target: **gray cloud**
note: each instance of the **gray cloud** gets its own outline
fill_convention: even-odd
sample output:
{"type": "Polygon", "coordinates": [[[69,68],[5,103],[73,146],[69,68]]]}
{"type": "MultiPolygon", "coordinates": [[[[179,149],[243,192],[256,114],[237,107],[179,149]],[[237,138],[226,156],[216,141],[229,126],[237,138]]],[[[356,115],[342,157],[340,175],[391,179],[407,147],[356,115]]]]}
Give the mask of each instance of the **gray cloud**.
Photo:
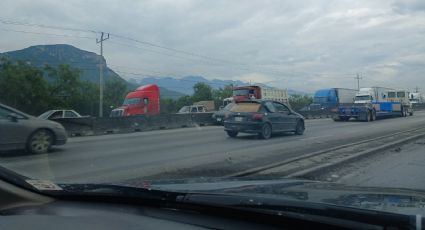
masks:
{"type": "Polygon", "coordinates": [[[393,2],[392,6],[394,11],[401,14],[406,14],[420,12],[424,13],[425,11],[425,2],[421,0],[397,0],[393,2]]]}
{"type": "MultiPolygon", "coordinates": [[[[224,1],[167,0],[159,1],[74,1],[60,2],[51,0],[32,1],[28,0],[18,1],[6,0],[0,2],[0,8],[9,10],[2,13],[2,18],[52,25],[100,30],[134,38],[219,59],[229,60],[226,62],[215,62],[126,41],[112,36],[105,44],[105,56],[109,64],[121,67],[112,67],[115,69],[140,73],[140,77],[147,75],[201,75],[208,78],[237,79],[268,82],[274,86],[311,91],[323,87],[355,87],[356,83],[353,79],[356,73],[362,73],[365,77],[362,83],[366,86],[373,84],[393,84],[399,87],[413,88],[417,85],[425,90],[425,83],[422,79],[425,73],[424,61],[425,19],[423,1],[351,1],[347,0],[307,1],[224,1]]],[[[93,39],[85,39],[25,34],[3,31],[0,40],[0,51],[18,49],[37,44],[69,43],[83,49],[98,52],[98,47],[93,39]]],[[[95,37],[95,34],[67,31],[56,31],[47,29],[10,26],[0,24],[0,28],[56,33],[95,37]]]]}

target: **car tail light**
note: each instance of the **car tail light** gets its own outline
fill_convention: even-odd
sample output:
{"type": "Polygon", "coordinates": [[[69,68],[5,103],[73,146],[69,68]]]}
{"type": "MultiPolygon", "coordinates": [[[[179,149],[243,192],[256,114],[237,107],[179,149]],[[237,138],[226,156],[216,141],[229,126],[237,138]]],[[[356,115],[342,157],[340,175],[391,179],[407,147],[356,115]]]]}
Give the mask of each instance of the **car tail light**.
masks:
{"type": "Polygon", "coordinates": [[[263,119],[263,114],[257,113],[256,113],[252,115],[252,120],[257,121],[257,120],[260,121],[263,119]]]}

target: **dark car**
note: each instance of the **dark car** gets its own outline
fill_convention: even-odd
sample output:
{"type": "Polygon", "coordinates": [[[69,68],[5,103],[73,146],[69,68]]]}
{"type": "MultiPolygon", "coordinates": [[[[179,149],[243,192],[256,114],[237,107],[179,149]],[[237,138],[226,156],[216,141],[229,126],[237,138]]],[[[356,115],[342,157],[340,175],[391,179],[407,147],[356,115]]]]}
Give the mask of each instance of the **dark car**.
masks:
{"type": "Polygon", "coordinates": [[[236,137],[239,132],[250,133],[257,133],[260,138],[266,139],[270,138],[273,133],[284,132],[295,132],[295,134],[302,135],[305,129],[304,117],[301,115],[293,111],[287,106],[279,102],[264,100],[251,100],[249,101],[243,101],[235,104],[230,111],[232,112],[224,122],[224,129],[230,137],[236,137]]]}
{"type": "Polygon", "coordinates": [[[231,113],[230,111],[234,104],[235,103],[229,103],[222,109],[216,112],[212,115],[212,118],[216,124],[223,124],[226,117],[231,113]]]}
{"type": "Polygon", "coordinates": [[[51,149],[52,145],[62,145],[66,143],[67,139],[66,131],[62,125],[54,121],[46,120],[26,114],[22,112],[7,106],[0,103],[0,151],[5,151],[17,149],[26,149],[32,153],[46,153],[51,149]]]}

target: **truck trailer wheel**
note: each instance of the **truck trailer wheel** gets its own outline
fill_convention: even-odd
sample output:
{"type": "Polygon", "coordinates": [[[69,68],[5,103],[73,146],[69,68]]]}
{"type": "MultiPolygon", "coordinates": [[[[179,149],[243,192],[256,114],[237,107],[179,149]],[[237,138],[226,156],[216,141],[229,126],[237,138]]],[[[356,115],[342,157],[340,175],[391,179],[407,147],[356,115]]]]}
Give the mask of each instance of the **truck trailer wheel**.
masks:
{"type": "Polygon", "coordinates": [[[376,111],[374,111],[376,110],[372,111],[371,117],[372,115],[371,120],[371,121],[375,121],[376,119],[376,111]]]}
{"type": "Polygon", "coordinates": [[[365,121],[364,119],[365,122],[370,122],[371,120],[371,114],[368,110],[365,117],[365,121]]]}
{"type": "Polygon", "coordinates": [[[405,117],[406,115],[405,109],[402,107],[401,110],[401,115],[400,113],[401,117],[405,117]]]}

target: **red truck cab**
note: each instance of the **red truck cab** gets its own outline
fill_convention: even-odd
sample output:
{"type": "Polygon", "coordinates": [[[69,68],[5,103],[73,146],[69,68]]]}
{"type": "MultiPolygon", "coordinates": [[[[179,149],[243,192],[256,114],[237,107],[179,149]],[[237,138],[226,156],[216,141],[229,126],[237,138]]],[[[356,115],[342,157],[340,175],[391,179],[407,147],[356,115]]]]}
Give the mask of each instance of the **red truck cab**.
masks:
{"type": "Polygon", "coordinates": [[[240,87],[234,87],[233,90],[233,98],[236,102],[249,99],[261,99],[261,88],[258,86],[242,86],[240,87]]]}
{"type": "Polygon", "coordinates": [[[156,115],[160,113],[160,92],[158,86],[153,84],[148,84],[150,85],[140,86],[134,91],[127,94],[124,101],[122,106],[111,111],[111,117],[129,116],[140,115],[156,115]]]}

